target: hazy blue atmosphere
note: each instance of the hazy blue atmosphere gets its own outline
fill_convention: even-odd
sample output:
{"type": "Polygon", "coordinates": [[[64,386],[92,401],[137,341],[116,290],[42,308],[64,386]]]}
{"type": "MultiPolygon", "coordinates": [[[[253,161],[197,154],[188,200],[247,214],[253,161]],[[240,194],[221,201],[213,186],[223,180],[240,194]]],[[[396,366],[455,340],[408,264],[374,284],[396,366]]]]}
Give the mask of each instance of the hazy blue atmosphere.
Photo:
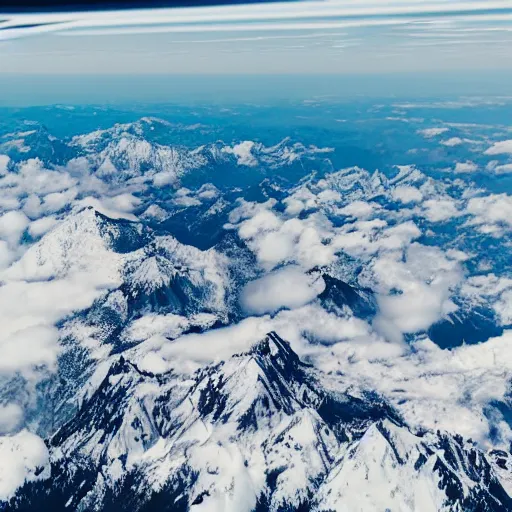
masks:
{"type": "Polygon", "coordinates": [[[78,76],[62,75],[5,74],[0,83],[0,105],[25,106],[48,104],[122,104],[127,102],[144,103],[222,103],[294,101],[321,99],[333,99],[337,101],[351,100],[355,98],[398,98],[405,99],[442,97],[447,98],[458,98],[462,96],[484,97],[509,96],[512,72],[505,70],[482,73],[464,71],[444,73],[413,73],[346,75],[321,74],[275,75],[122,75],[115,76],[95,75],[78,76]]]}

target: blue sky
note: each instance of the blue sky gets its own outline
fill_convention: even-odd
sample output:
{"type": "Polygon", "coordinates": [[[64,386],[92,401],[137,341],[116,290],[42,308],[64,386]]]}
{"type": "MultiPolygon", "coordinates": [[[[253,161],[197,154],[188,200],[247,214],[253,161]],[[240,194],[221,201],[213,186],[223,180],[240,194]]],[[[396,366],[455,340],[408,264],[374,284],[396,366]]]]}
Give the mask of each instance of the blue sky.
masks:
{"type": "Polygon", "coordinates": [[[207,7],[98,12],[1,15],[0,32],[0,73],[57,75],[188,74],[345,74],[466,71],[484,72],[512,69],[512,5],[509,0],[465,1],[443,0],[394,0],[386,3],[366,0],[324,0],[252,5],[234,5],[207,7]]]}

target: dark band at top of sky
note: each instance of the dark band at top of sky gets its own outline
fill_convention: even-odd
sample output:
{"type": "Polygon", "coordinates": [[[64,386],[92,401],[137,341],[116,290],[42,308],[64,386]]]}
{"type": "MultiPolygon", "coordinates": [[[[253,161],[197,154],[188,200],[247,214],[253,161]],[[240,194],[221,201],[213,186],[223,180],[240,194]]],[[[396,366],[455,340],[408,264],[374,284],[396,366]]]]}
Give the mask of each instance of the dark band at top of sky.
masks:
{"type": "Polygon", "coordinates": [[[7,13],[40,12],[66,11],[67,12],[75,11],[129,9],[163,8],[178,7],[193,7],[223,5],[270,3],[278,1],[287,1],[292,2],[298,0],[106,0],[79,0],[75,2],[70,2],[66,0],[0,0],[0,12],[7,13]]]}

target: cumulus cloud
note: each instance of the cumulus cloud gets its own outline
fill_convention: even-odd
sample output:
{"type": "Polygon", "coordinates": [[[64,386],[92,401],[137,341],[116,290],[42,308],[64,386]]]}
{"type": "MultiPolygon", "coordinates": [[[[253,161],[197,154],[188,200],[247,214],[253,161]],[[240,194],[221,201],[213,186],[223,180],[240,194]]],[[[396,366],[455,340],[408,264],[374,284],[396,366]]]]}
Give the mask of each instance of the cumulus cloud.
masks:
{"type": "Polygon", "coordinates": [[[15,257],[15,253],[9,248],[9,244],[4,240],[0,240],[0,270],[5,268],[12,262],[15,257]]]}
{"type": "Polygon", "coordinates": [[[418,129],[418,133],[422,135],[426,138],[432,138],[447,132],[450,128],[442,127],[432,127],[434,128],[430,128],[419,130],[418,129]]]}
{"type": "Polygon", "coordinates": [[[134,221],[138,218],[130,212],[130,208],[135,206],[133,203],[128,203],[124,197],[121,201],[117,201],[116,198],[104,198],[100,199],[90,196],[88,196],[76,202],[77,209],[81,209],[85,207],[92,207],[99,212],[113,219],[124,219],[134,221]],[[128,210],[124,209],[128,206],[128,210]]]}
{"type": "Polygon", "coordinates": [[[24,411],[18,404],[12,403],[0,404],[0,436],[6,435],[16,431],[23,421],[24,411]]]}
{"type": "MultiPolygon", "coordinates": [[[[268,332],[275,330],[278,334],[291,343],[293,349],[301,356],[305,358],[312,356],[318,351],[319,344],[329,345],[352,340],[362,344],[370,344],[379,339],[372,331],[371,327],[365,322],[352,316],[342,316],[329,313],[317,304],[313,303],[291,310],[283,310],[273,316],[268,315],[256,317],[249,317],[236,324],[198,334],[186,334],[170,342],[165,338],[156,336],[136,348],[128,357],[146,359],[146,354],[153,352],[159,357],[150,357],[149,362],[161,367],[161,359],[166,362],[166,367],[186,372],[192,371],[199,366],[226,359],[234,354],[247,351],[257,342],[263,339],[268,332]]],[[[397,349],[386,343],[387,350],[396,353],[397,349]]]]}
{"type": "Polygon", "coordinates": [[[308,187],[300,187],[289,196],[282,201],[286,206],[285,213],[290,216],[297,216],[304,210],[310,210],[317,209],[322,207],[329,206],[341,201],[342,198],[339,192],[332,189],[327,186],[318,188],[321,190],[317,193],[313,193],[308,187]]]}
{"type": "Polygon", "coordinates": [[[467,162],[457,162],[455,166],[454,171],[456,173],[468,173],[475,172],[478,168],[478,167],[475,163],[470,161],[465,161],[467,162]]]}
{"type": "Polygon", "coordinates": [[[41,438],[25,430],[24,430],[15,435],[0,437],[0,500],[7,500],[12,497],[16,490],[27,481],[36,481],[50,477],[49,458],[49,454],[45,444],[41,438]]]}
{"type": "Polygon", "coordinates": [[[107,207],[119,212],[130,213],[132,212],[141,204],[141,200],[130,193],[124,193],[112,196],[103,198],[103,202],[107,207]]]}
{"type": "Polygon", "coordinates": [[[209,200],[214,199],[219,196],[219,190],[214,185],[210,183],[205,183],[207,184],[203,184],[197,192],[197,197],[200,199],[204,199],[209,200]]]}
{"type": "Polygon", "coordinates": [[[445,197],[445,198],[425,200],[422,204],[423,210],[422,215],[427,218],[431,222],[444,222],[460,215],[456,202],[451,197],[445,197]]]}
{"type": "Polygon", "coordinates": [[[441,144],[448,147],[452,147],[457,146],[463,144],[464,141],[461,138],[457,137],[453,137],[446,140],[441,141],[440,144],[441,144]]]}
{"type": "Polygon", "coordinates": [[[63,209],[71,203],[76,197],[78,193],[77,189],[73,187],[73,188],[60,192],[55,192],[45,195],[43,198],[42,204],[40,209],[46,214],[55,213],[63,209]]]}
{"type": "Polygon", "coordinates": [[[403,334],[420,332],[425,330],[439,320],[457,309],[451,298],[453,291],[462,279],[463,273],[458,261],[447,257],[439,248],[425,246],[414,242],[407,250],[403,259],[400,254],[392,253],[384,254],[373,262],[368,278],[374,280],[374,289],[379,292],[378,299],[379,311],[374,323],[375,328],[388,339],[400,342],[403,334]]]}
{"type": "Polygon", "coordinates": [[[47,232],[51,230],[59,221],[53,216],[46,216],[48,217],[43,217],[31,222],[28,229],[29,233],[32,237],[37,238],[43,235],[47,232]]]}
{"type": "Polygon", "coordinates": [[[415,187],[411,186],[403,185],[404,186],[399,186],[393,189],[391,193],[392,197],[395,201],[399,201],[404,204],[407,204],[415,202],[419,202],[423,200],[423,195],[419,189],[415,187]]]}
{"type": "Polygon", "coordinates": [[[31,159],[18,164],[17,173],[8,173],[0,179],[0,188],[9,187],[9,193],[16,195],[31,194],[44,195],[69,189],[76,185],[76,180],[71,177],[68,172],[52,170],[46,169],[43,164],[39,159],[31,159]]]}
{"type": "Polygon", "coordinates": [[[7,374],[22,373],[31,374],[33,367],[42,366],[53,369],[59,351],[59,332],[53,325],[74,311],[86,308],[103,292],[92,275],[84,274],[67,278],[36,282],[10,281],[0,287],[0,321],[2,325],[2,331],[0,335],[0,350],[2,354],[0,365],[0,373],[7,374]]]}
{"type": "Polygon", "coordinates": [[[487,169],[492,171],[496,173],[497,174],[508,174],[512,173],[512,163],[504,164],[500,165],[498,161],[492,161],[487,165],[487,169]]]}
{"type": "Polygon", "coordinates": [[[483,304],[487,303],[496,313],[501,324],[505,326],[512,324],[512,279],[502,276],[497,276],[494,273],[471,276],[467,279],[461,288],[461,294],[465,299],[469,299],[472,303],[483,304]]]}
{"type": "Polygon", "coordinates": [[[282,201],[286,205],[285,214],[292,216],[298,216],[306,207],[305,203],[299,199],[294,197],[288,197],[282,201]]]}
{"type": "Polygon", "coordinates": [[[237,164],[252,167],[256,166],[258,162],[252,152],[255,145],[254,141],[244,141],[236,145],[232,146],[234,147],[226,146],[222,148],[222,152],[234,155],[237,159],[237,164]]]}
{"type": "MultiPolygon", "coordinates": [[[[329,261],[335,261],[336,255],[341,252],[358,259],[363,268],[359,278],[360,284],[378,292],[379,312],[373,325],[387,340],[400,342],[405,334],[422,332],[457,309],[451,298],[462,277],[460,263],[469,257],[460,251],[447,254],[433,247],[428,247],[412,242],[422,234],[417,225],[410,220],[390,226],[379,213],[378,218],[370,219],[376,210],[373,204],[362,201],[351,201],[344,208],[334,211],[354,218],[335,228],[330,222],[318,224],[319,212],[302,219],[283,219],[271,209],[275,203],[269,202],[258,206],[245,204],[244,209],[249,218],[239,224],[239,234],[251,244],[257,239],[254,249],[260,261],[272,262],[269,268],[284,261],[293,261],[304,265],[297,257],[296,233],[301,233],[305,222],[311,222],[312,233],[318,234],[323,228],[329,254],[329,261]]],[[[423,201],[420,211],[430,222],[442,222],[460,215],[456,201],[446,194],[440,198],[423,201]]],[[[279,297],[278,290],[265,294],[265,288],[258,286],[268,281],[264,278],[254,284],[253,292],[257,305],[248,311],[260,314],[277,310],[282,303],[273,304],[271,297],[279,297]]],[[[407,201],[421,199],[423,194],[417,187],[403,186],[398,194],[407,201]]],[[[312,199],[313,193],[301,191],[300,200],[305,204],[312,199]]],[[[319,240],[315,238],[310,246],[319,240]]],[[[288,209],[292,203],[286,202],[288,209]]]]}
{"type": "Polygon", "coordinates": [[[18,244],[21,236],[29,224],[29,220],[24,213],[17,211],[10,211],[0,216],[0,238],[8,242],[14,247],[18,244]]]}
{"type": "Polygon", "coordinates": [[[20,205],[18,198],[14,197],[2,197],[0,194],[0,211],[6,211],[19,209],[20,205]]]}
{"type": "MultiPolygon", "coordinates": [[[[11,166],[11,172],[0,173],[0,211],[12,210],[21,208],[24,214],[31,220],[36,220],[41,217],[53,214],[62,214],[66,209],[71,210],[76,207],[80,209],[85,205],[92,205],[104,214],[117,218],[126,218],[132,220],[137,220],[133,213],[142,202],[132,193],[144,189],[144,182],[135,180],[128,185],[107,181],[103,181],[91,173],[89,162],[85,158],[81,157],[70,160],[65,166],[55,166],[48,170],[39,159],[31,159],[17,163],[11,166]]],[[[173,170],[173,176],[177,175],[173,170]]]]}
{"type": "Polygon", "coordinates": [[[325,290],[325,283],[320,275],[307,274],[297,266],[291,265],[270,273],[256,280],[249,283],[243,288],[240,299],[243,309],[250,314],[258,314],[271,313],[284,308],[294,309],[310,302],[325,290]]]}
{"type": "Polygon", "coordinates": [[[34,194],[31,194],[25,199],[23,207],[23,211],[26,215],[32,219],[36,219],[42,215],[41,201],[38,195],[34,194]]]}
{"type": "Polygon", "coordinates": [[[502,293],[497,302],[493,305],[502,325],[508,326],[512,325],[512,288],[502,293]]]}
{"type": "Polygon", "coordinates": [[[7,172],[8,165],[10,161],[10,158],[6,155],[0,154],[0,176],[5,175],[7,172]]]}
{"type": "Polygon", "coordinates": [[[408,221],[388,228],[386,221],[378,219],[367,221],[358,221],[352,224],[342,226],[333,239],[332,244],[336,250],[341,250],[354,257],[365,257],[372,256],[382,251],[396,251],[401,250],[409,246],[411,242],[420,236],[421,232],[414,222],[408,221]]]}
{"type": "Polygon", "coordinates": [[[503,141],[496,142],[483,153],[489,155],[512,154],[512,140],[505,140],[503,141]]]}
{"type": "Polygon", "coordinates": [[[365,201],[355,201],[350,203],[346,206],[337,210],[338,213],[342,215],[351,216],[359,218],[366,218],[371,216],[378,205],[374,203],[369,203],[365,201]]]}
{"type": "Polygon", "coordinates": [[[269,271],[282,263],[297,263],[307,269],[317,266],[327,265],[334,260],[334,248],[327,242],[332,230],[332,226],[325,216],[319,213],[313,213],[305,219],[290,218],[285,220],[278,212],[271,211],[276,201],[270,200],[265,203],[252,203],[242,202],[230,215],[231,226],[237,227],[240,236],[254,252],[261,266],[269,271]]]}
{"type": "Polygon", "coordinates": [[[54,365],[59,348],[58,345],[58,332],[56,328],[43,325],[33,325],[19,329],[7,336],[3,336],[0,340],[0,345],[2,353],[2,357],[0,363],[0,374],[12,374],[18,372],[23,373],[30,370],[36,366],[43,365],[50,368],[54,365]]]}
{"type": "Polygon", "coordinates": [[[189,195],[191,191],[187,189],[178,190],[174,199],[173,200],[173,204],[180,207],[185,207],[198,206],[203,203],[197,198],[189,195]]]}
{"type": "Polygon", "coordinates": [[[512,197],[504,193],[502,194],[492,194],[488,196],[471,198],[468,202],[466,210],[473,218],[469,222],[470,225],[475,225],[479,227],[480,231],[498,236],[505,229],[509,230],[512,226],[512,197]]]}
{"type": "Polygon", "coordinates": [[[412,351],[405,347],[394,352],[384,345],[380,357],[371,357],[372,350],[378,350],[379,344],[376,340],[368,347],[351,341],[332,345],[329,352],[318,352],[315,364],[326,371],[339,371],[356,385],[362,382],[381,393],[391,401],[411,426],[420,428],[439,429],[461,434],[478,442],[485,448],[500,445],[507,450],[512,432],[510,426],[497,409],[495,418],[490,419],[489,414],[492,404],[506,401],[509,391],[508,383],[512,375],[512,331],[507,331],[502,336],[477,345],[464,345],[451,350],[443,350],[426,338],[412,342],[412,351]]]}

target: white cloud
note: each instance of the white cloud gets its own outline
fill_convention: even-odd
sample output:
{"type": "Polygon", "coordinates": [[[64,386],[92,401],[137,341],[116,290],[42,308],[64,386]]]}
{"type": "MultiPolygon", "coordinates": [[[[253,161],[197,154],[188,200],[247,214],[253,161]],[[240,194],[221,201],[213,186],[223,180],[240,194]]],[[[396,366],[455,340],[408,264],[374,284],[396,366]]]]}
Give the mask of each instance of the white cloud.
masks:
{"type": "Polygon", "coordinates": [[[222,152],[234,155],[237,159],[237,163],[241,165],[253,167],[257,165],[257,160],[254,156],[252,152],[255,145],[254,141],[244,141],[238,144],[237,144],[232,147],[226,146],[222,148],[222,152]]]}
{"type": "Polygon", "coordinates": [[[475,172],[478,168],[478,167],[475,163],[470,161],[465,161],[467,162],[457,162],[455,166],[454,171],[456,173],[468,173],[475,172]]]}
{"type": "Polygon", "coordinates": [[[512,163],[508,163],[510,164],[497,165],[494,169],[495,173],[498,174],[508,174],[512,173],[512,163]]]}
{"type": "Polygon", "coordinates": [[[54,213],[59,211],[63,209],[74,200],[78,192],[76,188],[72,188],[65,191],[59,192],[55,192],[45,195],[43,198],[42,210],[46,213],[54,213]]]}
{"type": "Polygon", "coordinates": [[[461,262],[466,261],[474,257],[474,255],[468,254],[463,251],[456,249],[451,248],[446,251],[446,256],[451,259],[461,262]]]}
{"type": "Polygon", "coordinates": [[[141,204],[141,200],[132,194],[128,193],[123,193],[115,196],[102,198],[102,202],[109,208],[116,211],[127,213],[131,213],[141,204]]]}
{"type": "Polygon", "coordinates": [[[280,215],[272,211],[275,201],[270,200],[265,203],[250,203],[242,201],[238,207],[230,213],[231,228],[236,224],[240,237],[246,241],[249,247],[255,254],[261,266],[267,270],[271,270],[280,264],[295,262],[307,269],[317,266],[329,265],[334,260],[334,248],[327,242],[332,232],[332,225],[325,216],[319,213],[315,213],[304,219],[293,218],[284,220],[280,215]]]}
{"type": "Polygon", "coordinates": [[[448,313],[456,309],[453,303],[449,302],[449,294],[443,284],[439,286],[417,283],[416,288],[400,294],[378,297],[379,313],[374,322],[374,327],[388,339],[392,341],[401,341],[401,335],[407,333],[414,333],[427,330],[432,325],[448,313]]]}
{"type": "Polygon", "coordinates": [[[350,203],[346,206],[342,208],[338,209],[337,213],[342,215],[351,216],[359,218],[366,218],[372,215],[377,206],[375,203],[370,203],[363,201],[358,200],[350,203]]]}
{"type": "MultiPolygon", "coordinates": [[[[80,200],[75,203],[77,209],[81,209],[90,206],[99,212],[113,219],[125,219],[133,221],[137,221],[137,217],[129,212],[119,208],[115,198],[104,198],[100,199],[90,196],[88,196],[80,200]]],[[[121,207],[126,207],[127,205],[121,200],[121,207]]]]}
{"type": "Polygon", "coordinates": [[[41,208],[41,202],[39,197],[35,194],[30,194],[26,199],[24,203],[23,210],[26,215],[32,219],[36,219],[41,216],[42,211],[41,208]]]}
{"type": "Polygon", "coordinates": [[[499,299],[493,306],[500,319],[501,325],[512,325],[512,288],[502,293],[499,299]]]}
{"type": "Polygon", "coordinates": [[[440,143],[445,146],[450,147],[458,146],[459,145],[463,144],[464,141],[461,138],[457,137],[453,137],[446,140],[441,141],[440,143]]]}
{"type": "Polygon", "coordinates": [[[510,229],[512,226],[512,197],[504,193],[502,194],[492,194],[488,196],[472,198],[468,201],[466,211],[474,217],[468,224],[477,225],[482,232],[492,234],[499,235],[503,229],[510,229]]]}
{"type": "Polygon", "coordinates": [[[317,200],[322,203],[337,202],[339,202],[342,198],[340,194],[336,191],[328,189],[324,190],[317,194],[317,200]]]}
{"type": "MultiPolygon", "coordinates": [[[[300,187],[282,201],[286,206],[285,213],[290,216],[298,216],[304,209],[318,209],[342,201],[342,196],[338,191],[328,188],[328,184],[324,180],[320,180],[317,184],[317,187],[321,189],[318,193],[314,193],[306,186],[300,187]],[[320,186],[321,182],[323,186],[320,186]]],[[[351,215],[351,213],[346,213],[346,215],[351,215]]]]}
{"type": "Polygon", "coordinates": [[[502,325],[508,325],[512,324],[512,279],[494,274],[488,274],[486,275],[478,275],[469,277],[461,288],[461,295],[475,303],[487,303],[496,313],[502,325]]]}
{"type": "Polygon", "coordinates": [[[31,194],[43,195],[66,190],[76,185],[76,181],[67,172],[63,172],[45,169],[43,163],[38,159],[32,159],[19,163],[17,173],[8,173],[0,179],[0,188],[8,187],[11,192],[16,195],[31,194]]]}
{"type": "Polygon", "coordinates": [[[154,374],[159,374],[167,372],[169,369],[169,364],[161,355],[154,351],[151,351],[144,355],[140,362],[137,366],[143,371],[150,372],[154,374]]]}
{"type": "MultiPolygon", "coordinates": [[[[388,343],[374,334],[366,323],[358,319],[330,314],[314,303],[298,309],[281,311],[277,315],[246,319],[237,324],[199,334],[189,334],[170,342],[164,338],[152,341],[148,352],[141,353],[142,361],[154,370],[174,368],[178,371],[190,372],[200,365],[226,359],[232,354],[246,351],[272,329],[291,343],[293,349],[303,358],[308,358],[325,371],[342,372],[345,385],[370,387],[389,399],[412,427],[447,430],[460,433],[489,447],[491,427],[496,431],[501,442],[506,443],[512,433],[507,424],[489,419],[486,412],[493,401],[504,401],[508,391],[507,381],[512,377],[512,332],[481,344],[464,346],[444,351],[428,340],[420,340],[413,342],[411,351],[407,345],[388,343]]],[[[424,275],[433,270],[426,268],[424,275]]],[[[428,262],[430,254],[423,260],[428,262]]]]}
{"type": "Polygon", "coordinates": [[[450,130],[448,129],[450,128],[442,127],[433,127],[435,128],[430,128],[426,129],[418,130],[418,133],[422,135],[426,138],[432,138],[442,134],[450,130]]]}
{"type": "Polygon", "coordinates": [[[265,336],[268,325],[268,318],[261,319],[250,317],[237,324],[220,329],[216,329],[200,334],[187,334],[171,342],[164,341],[162,346],[158,353],[164,359],[174,367],[187,371],[196,366],[226,359],[235,353],[243,352],[265,336]]]}
{"type": "Polygon", "coordinates": [[[431,199],[427,200],[422,203],[423,210],[422,214],[431,222],[444,222],[459,215],[460,213],[457,208],[456,201],[449,197],[438,199],[431,199]]]}
{"type": "Polygon", "coordinates": [[[512,431],[506,422],[488,418],[488,412],[493,402],[506,402],[509,391],[508,383],[512,377],[512,331],[506,331],[503,336],[476,345],[464,345],[451,350],[443,350],[429,340],[418,340],[412,344],[413,351],[405,347],[394,353],[385,347],[379,357],[372,357],[372,350],[377,351],[380,343],[376,342],[368,346],[352,342],[339,343],[330,347],[330,351],[318,352],[315,363],[325,371],[342,372],[345,378],[352,379],[355,385],[363,383],[388,398],[403,416],[406,422],[413,427],[445,430],[453,433],[457,433],[481,443],[484,448],[500,445],[507,449],[512,431]],[[493,430],[498,439],[490,438],[493,430]]]}
{"type": "Polygon", "coordinates": [[[470,276],[465,282],[461,289],[462,294],[469,297],[490,296],[496,296],[508,289],[512,289],[512,279],[496,275],[491,273],[492,274],[470,276]]]}
{"type": "Polygon", "coordinates": [[[0,500],[6,500],[12,497],[18,487],[20,487],[26,481],[34,481],[44,479],[49,477],[50,470],[49,465],[49,454],[45,444],[41,438],[25,430],[24,430],[15,435],[0,437],[0,500]]]}
{"type": "Polygon", "coordinates": [[[384,254],[374,261],[371,267],[372,272],[368,278],[374,281],[374,289],[379,292],[378,299],[379,311],[374,323],[375,328],[391,341],[400,341],[403,334],[424,331],[437,321],[457,309],[449,297],[462,278],[462,270],[457,260],[449,259],[439,248],[413,243],[407,250],[404,258],[399,254],[384,254]]]}
{"type": "Polygon", "coordinates": [[[153,219],[160,222],[168,218],[169,214],[167,211],[156,204],[152,204],[142,213],[141,218],[144,219],[153,219]]]}
{"type": "MultiPolygon", "coordinates": [[[[156,338],[146,341],[149,351],[155,352],[166,361],[168,366],[186,372],[193,370],[198,366],[228,359],[231,355],[249,350],[257,342],[264,338],[267,333],[274,330],[291,344],[293,349],[303,357],[317,353],[318,346],[310,344],[309,340],[319,343],[332,344],[349,340],[354,340],[362,344],[371,344],[377,339],[366,322],[351,316],[340,316],[327,312],[317,304],[313,303],[293,310],[282,310],[274,316],[249,317],[236,324],[223,328],[211,330],[200,334],[189,334],[182,336],[171,342],[164,338],[156,338]]],[[[144,358],[146,353],[145,347],[140,346],[135,351],[136,356],[144,358]]],[[[396,354],[397,350],[386,343],[387,349],[396,354]]],[[[150,362],[160,363],[160,359],[153,358],[150,362]]]]}
{"type": "Polygon", "coordinates": [[[1,154],[0,155],[0,176],[5,175],[7,172],[8,165],[10,161],[10,160],[9,156],[1,154]]]}
{"type": "Polygon", "coordinates": [[[15,257],[15,251],[11,250],[8,243],[4,240],[0,240],[0,270],[5,268],[12,262],[15,257]]]}
{"type": "MultiPolygon", "coordinates": [[[[25,328],[21,328],[9,335],[0,337],[0,348],[2,353],[2,357],[0,361],[0,374],[13,374],[17,372],[25,372],[30,370],[34,367],[43,365],[51,369],[55,363],[59,349],[58,342],[58,332],[56,328],[43,325],[32,325],[25,328]]],[[[13,295],[14,300],[19,298],[13,295]]],[[[18,319],[12,319],[16,322],[18,319]]]]}
{"type": "Polygon", "coordinates": [[[23,409],[17,404],[11,402],[6,404],[0,404],[0,436],[12,433],[22,424],[24,413],[23,409]]]}
{"type": "Polygon", "coordinates": [[[2,197],[0,194],[0,211],[4,211],[13,210],[19,209],[20,205],[19,200],[15,197],[2,197]]]}
{"type": "Polygon", "coordinates": [[[292,197],[288,197],[282,201],[286,205],[285,214],[292,216],[298,216],[306,207],[304,202],[296,198],[292,197]]]}
{"type": "Polygon", "coordinates": [[[65,166],[57,166],[53,169],[46,169],[40,159],[31,159],[18,163],[13,171],[0,177],[0,206],[9,209],[23,202],[23,211],[30,219],[34,220],[44,215],[60,212],[66,208],[81,207],[85,205],[92,205],[106,215],[116,218],[126,218],[130,220],[137,220],[132,212],[141,204],[141,200],[132,194],[145,186],[143,182],[135,180],[126,187],[121,187],[115,183],[110,184],[102,181],[96,176],[90,174],[89,164],[85,158],[77,158],[72,160],[65,166]]]}
{"type": "Polygon", "coordinates": [[[202,204],[200,200],[195,197],[191,197],[184,195],[186,196],[181,196],[177,197],[173,200],[173,204],[180,207],[185,207],[198,206],[202,204]]]}
{"type": "Polygon", "coordinates": [[[391,227],[387,227],[387,222],[381,219],[377,219],[369,221],[358,221],[352,224],[344,225],[333,238],[332,244],[336,250],[342,250],[348,254],[355,257],[371,256],[381,251],[394,251],[401,250],[410,245],[412,241],[420,236],[421,232],[414,222],[408,221],[391,227]]]}
{"type": "Polygon", "coordinates": [[[166,186],[175,184],[177,180],[176,173],[173,171],[161,171],[163,172],[156,173],[153,177],[153,185],[156,187],[161,188],[166,186]]]}
{"type": "Polygon", "coordinates": [[[48,217],[43,217],[31,222],[28,229],[30,235],[35,238],[39,237],[43,235],[54,227],[59,221],[53,216],[46,216],[48,217]]]}
{"type": "Polygon", "coordinates": [[[419,189],[415,187],[411,186],[403,185],[404,186],[399,186],[393,189],[391,193],[392,197],[395,201],[399,201],[405,204],[408,204],[414,202],[419,202],[423,200],[423,195],[419,189]]]}
{"type": "Polygon", "coordinates": [[[0,216],[0,238],[8,242],[13,246],[17,245],[21,236],[29,224],[29,220],[21,211],[10,211],[0,216]]]}
{"type": "Polygon", "coordinates": [[[283,222],[276,214],[271,211],[266,209],[263,209],[242,223],[239,229],[239,234],[242,238],[247,239],[252,238],[262,233],[273,231],[280,228],[283,224],[283,222]]]}
{"type": "Polygon", "coordinates": [[[59,350],[59,332],[53,325],[75,311],[86,308],[109,288],[120,284],[117,255],[108,249],[98,233],[93,212],[87,210],[82,214],[64,221],[27,250],[20,259],[0,274],[0,348],[2,355],[0,362],[0,373],[7,375],[20,373],[28,379],[35,380],[39,378],[36,374],[38,368],[53,370],[59,350]]]}
{"type": "Polygon", "coordinates": [[[245,311],[251,314],[257,314],[272,313],[283,308],[292,309],[303,306],[318,296],[325,288],[325,284],[321,276],[313,274],[307,275],[299,267],[291,265],[275,271],[247,284],[242,291],[240,299],[241,304],[245,311]]]}
{"type": "Polygon", "coordinates": [[[495,143],[484,152],[484,154],[489,155],[512,154],[512,140],[507,140],[501,141],[495,143]]]}
{"type": "Polygon", "coordinates": [[[200,188],[197,193],[198,198],[203,199],[209,200],[214,199],[219,196],[219,191],[213,184],[209,184],[207,183],[203,185],[200,188]]]}

